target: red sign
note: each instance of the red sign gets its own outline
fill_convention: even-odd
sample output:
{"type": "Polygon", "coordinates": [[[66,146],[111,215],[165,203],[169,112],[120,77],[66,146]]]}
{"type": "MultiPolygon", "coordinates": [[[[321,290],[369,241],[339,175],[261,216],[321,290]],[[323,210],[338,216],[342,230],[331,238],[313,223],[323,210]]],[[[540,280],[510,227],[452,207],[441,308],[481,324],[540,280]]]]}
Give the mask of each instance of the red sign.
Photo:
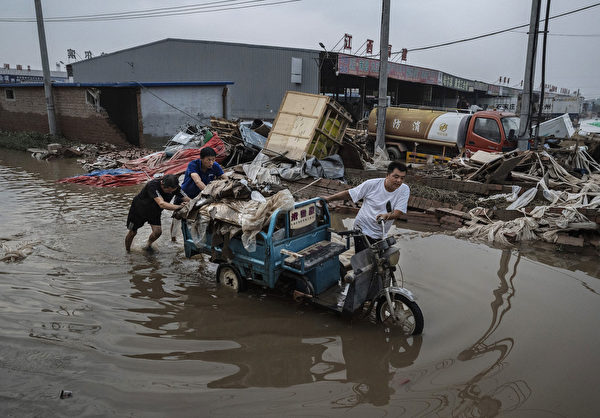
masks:
{"type": "MultiPolygon", "coordinates": [[[[439,71],[397,63],[390,62],[388,66],[388,76],[393,79],[437,85],[442,85],[441,74],[439,71]]],[[[342,54],[338,54],[338,67],[339,73],[360,76],[369,76],[378,78],[379,74],[379,60],[342,54]]]]}
{"type": "Polygon", "coordinates": [[[366,53],[368,54],[372,54],[373,50],[373,40],[367,39],[366,49],[366,53]]]}
{"type": "Polygon", "coordinates": [[[352,49],[351,43],[352,41],[352,35],[348,34],[345,34],[344,37],[344,49],[352,49]]]}

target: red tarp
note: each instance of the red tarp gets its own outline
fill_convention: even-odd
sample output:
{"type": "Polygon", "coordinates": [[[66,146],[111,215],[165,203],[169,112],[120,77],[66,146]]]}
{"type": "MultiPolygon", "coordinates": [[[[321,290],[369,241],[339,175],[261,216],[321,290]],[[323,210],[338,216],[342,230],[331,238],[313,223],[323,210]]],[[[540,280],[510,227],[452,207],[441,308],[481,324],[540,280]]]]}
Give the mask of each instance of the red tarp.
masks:
{"type": "Polygon", "coordinates": [[[166,154],[162,152],[157,153],[134,160],[131,160],[124,164],[125,168],[135,170],[140,172],[112,175],[104,174],[106,175],[95,176],[85,175],[72,177],[59,180],[60,183],[75,183],[101,187],[115,187],[133,185],[142,183],[152,178],[156,174],[171,174],[180,175],[184,173],[189,163],[193,160],[200,158],[201,149],[205,147],[212,147],[217,154],[216,161],[220,162],[224,161],[227,156],[225,145],[215,132],[211,139],[204,145],[200,148],[190,148],[177,151],[170,159],[166,159],[166,154]]]}

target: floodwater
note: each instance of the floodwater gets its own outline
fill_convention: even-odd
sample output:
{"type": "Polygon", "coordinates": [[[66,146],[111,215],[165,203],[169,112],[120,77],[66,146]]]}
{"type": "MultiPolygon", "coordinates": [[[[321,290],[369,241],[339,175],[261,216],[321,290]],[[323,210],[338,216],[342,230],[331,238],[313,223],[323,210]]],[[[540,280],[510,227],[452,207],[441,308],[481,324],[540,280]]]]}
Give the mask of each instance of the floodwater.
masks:
{"type": "MultiPolygon", "coordinates": [[[[0,243],[11,248],[28,245],[32,252],[21,261],[0,263],[0,416],[237,417],[297,416],[394,417],[598,417],[597,397],[600,380],[600,269],[597,256],[584,256],[528,246],[519,251],[500,249],[439,234],[429,235],[403,229],[401,264],[407,287],[415,292],[426,321],[423,336],[406,338],[389,333],[366,320],[352,323],[321,309],[254,288],[244,294],[233,294],[215,285],[215,266],[201,258],[185,259],[181,243],[162,236],[152,254],[141,249],[150,228],[141,228],[130,255],[124,251],[125,221],[130,201],[141,186],[105,189],[59,183],[55,180],[82,172],[76,161],[36,161],[27,153],[0,150],[0,243]],[[61,390],[71,391],[72,396],[60,400],[61,390]]],[[[163,226],[170,221],[164,213],[163,226]]]]}

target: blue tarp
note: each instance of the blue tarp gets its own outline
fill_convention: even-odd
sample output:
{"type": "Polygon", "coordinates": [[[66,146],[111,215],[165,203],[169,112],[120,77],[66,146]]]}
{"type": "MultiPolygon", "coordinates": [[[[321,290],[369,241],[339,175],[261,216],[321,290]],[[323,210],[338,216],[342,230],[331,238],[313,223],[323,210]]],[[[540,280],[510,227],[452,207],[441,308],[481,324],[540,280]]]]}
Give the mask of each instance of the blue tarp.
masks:
{"type": "Polygon", "coordinates": [[[91,172],[87,174],[82,174],[82,176],[92,176],[113,175],[118,175],[130,173],[139,173],[139,171],[135,171],[130,169],[122,168],[118,168],[120,169],[114,169],[96,170],[91,172]]]}

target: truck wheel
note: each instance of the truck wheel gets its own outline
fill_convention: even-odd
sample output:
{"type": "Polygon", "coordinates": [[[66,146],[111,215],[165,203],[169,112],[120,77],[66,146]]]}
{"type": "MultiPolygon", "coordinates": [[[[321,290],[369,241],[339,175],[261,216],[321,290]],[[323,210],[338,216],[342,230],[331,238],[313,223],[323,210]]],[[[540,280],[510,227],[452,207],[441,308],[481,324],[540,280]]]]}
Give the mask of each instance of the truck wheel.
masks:
{"type": "Polygon", "coordinates": [[[386,150],[391,161],[392,160],[400,160],[402,156],[402,154],[400,150],[396,147],[387,147],[386,150]]]}
{"type": "Polygon", "coordinates": [[[221,284],[227,288],[236,292],[237,293],[242,292],[246,290],[246,280],[242,278],[237,270],[234,266],[229,264],[224,263],[219,265],[216,275],[217,277],[217,282],[221,284]]]}
{"type": "Polygon", "coordinates": [[[376,310],[377,321],[382,323],[384,326],[392,328],[392,327],[400,329],[404,335],[417,335],[422,333],[424,325],[424,320],[423,315],[418,305],[402,295],[395,293],[391,294],[394,312],[396,317],[396,321],[393,320],[388,302],[385,296],[380,298],[377,303],[376,310]]]}

